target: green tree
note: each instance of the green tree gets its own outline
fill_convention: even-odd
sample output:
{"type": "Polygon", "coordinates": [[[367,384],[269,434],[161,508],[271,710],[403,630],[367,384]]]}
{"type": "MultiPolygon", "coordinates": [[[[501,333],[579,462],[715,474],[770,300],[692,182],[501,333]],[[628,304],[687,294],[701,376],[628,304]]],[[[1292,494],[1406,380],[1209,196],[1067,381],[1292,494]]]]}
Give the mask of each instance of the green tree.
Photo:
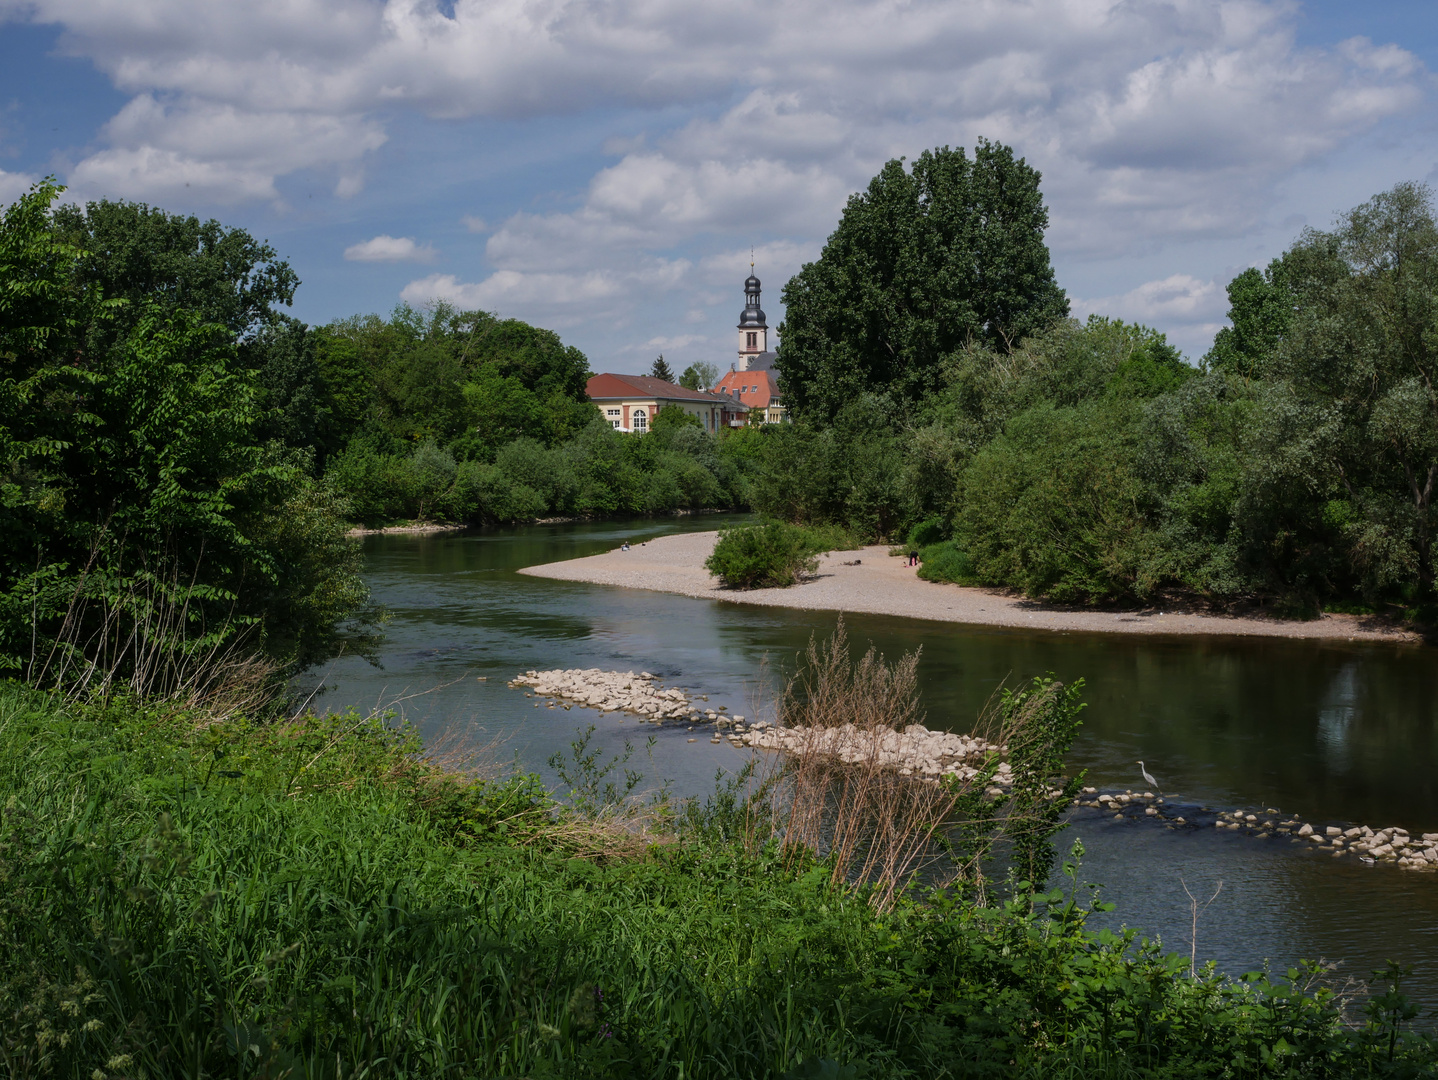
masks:
{"type": "Polygon", "coordinates": [[[103,200],[80,207],[62,204],[53,211],[53,226],[61,239],[83,253],[73,264],[74,278],[80,288],[97,288],[105,298],[129,300],[128,305],[112,311],[102,328],[112,339],[121,336],[142,317],[145,299],[190,310],[205,322],[218,323],[237,338],[248,338],[269,321],[276,305],[290,305],[300,280],[268,243],[256,241],[247,231],[190,216],[174,215],[144,204],[103,200]]]}
{"type": "Polygon", "coordinates": [[[679,385],[694,390],[709,390],[717,383],[719,374],[718,368],[712,364],[700,361],[689,365],[681,375],[679,381],[679,385]]]}
{"type": "MultiPolygon", "coordinates": [[[[168,656],[243,633],[280,660],[302,665],[344,646],[340,626],[363,602],[355,561],[335,554],[346,549],[341,503],[313,485],[302,462],[266,450],[264,388],[239,355],[235,318],[228,326],[182,304],[167,283],[111,301],[88,270],[103,263],[76,245],[83,237],[50,214],[61,189],[47,181],[9,207],[0,226],[0,476],[0,663],[30,670],[62,656],[71,665],[96,661],[121,666],[138,663],[131,644],[170,626],[152,646],[168,656]],[[321,563],[307,562],[304,546],[327,553],[321,563]]],[[[151,215],[134,219],[143,233],[157,219],[151,215]]]]}
{"type": "Polygon", "coordinates": [[[650,373],[650,377],[671,383],[675,380],[673,374],[662,353],[655,360],[651,367],[650,373]]]}
{"type": "Polygon", "coordinates": [[[864,392],[883,395],[897,413],[912,407],[942,384],[944,358],[972,342],[1007,350],[1068,314],[1068,303],[1054,276],[1043,237],[1048,218],[1039,189],[1040,174],[1003,145],[981,140],[971,158],[961,149],[926,150],[907,172],[901,160],[890,161],[862,193],[853,195],[818,260],[805,266],[784,288],[785,315],[778,363],[784,395],[795,415],[825,423],[864,392]]]}
{"type": "Polygon", "coordinates": [[[1263,272],[1251,267],[1233,279],[1227,288],[1230,305],[1228,317],[1232,325],[1219,331],[1209,352],[1204,358],[1205,367],[1250,379],[1267,374],[1288,329],[1293,309],[1293,297],[1287,285],[1284,262],[1275,258],[1263,272]]]}
{"type": "Polygon", "coordinates": [[[1308,231],[1283,260],[1295,307],[1276,362],[1282,384],[1270,412],[1294,414],[1290,438],[1277,448],[1273,465],[1286,464],[1290,480],[1309,492],[1330,523],[1343,529],[1352,562],[1371,595],[1407,585],[1418,602],[1433,603],[1434,494],[1438,481],[1438,231],[1431,190],[1421,184],[1403,183],[1347,213],[1332,232],[1308,231]]]}

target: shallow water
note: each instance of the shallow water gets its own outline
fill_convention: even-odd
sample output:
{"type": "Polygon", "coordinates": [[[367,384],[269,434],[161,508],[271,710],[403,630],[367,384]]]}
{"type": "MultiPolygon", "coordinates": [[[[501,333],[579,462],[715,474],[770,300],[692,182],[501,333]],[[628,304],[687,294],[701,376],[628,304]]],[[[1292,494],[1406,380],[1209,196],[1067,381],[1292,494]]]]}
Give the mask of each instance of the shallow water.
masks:
{"type": "MultiPolygon", "coordinates": [[[[997,687],[1043,673],[1085,681],[1086,720],[1072,757],[1099,789],[1144,788],[1135,761],[1142,757],[1171,800],[1223,809],[1275,807],[1309,821],[1404,826],[1414,833],[1438,830],[1433,778],[1438,761],[1438,686],[1431,647],[1253,639],[1036,633],[852,614],[845,619],[855,646],[871,641],[891,657],[922,646],[920,676],[929,727],[967,730],[997,687]]],[[[648,776],[666,778],[679,795],[710,790],[716,769],[736,767],[740,752],[708,743],[706,729],[660,728],[580,710],[547,709],[504,683],[527,668],[586,667],[651,671],[736,713],[754,715],[760,686],[787,668],[811,635],[833,629],[835,613],[761,607],[521,576],[519,567],[590,554],[665,533],[716,528],[722,518],[694,517],[655,522],[588,523],[432,536],[373,536],[364,541],[373,595],[392,612],[380,670],[350,658],[325,670],[324,708],[394,704],[432,739],[447,737],[473,747],[500,739],[497,756],[537,770],[590,722],[597,742],[614,753],[629,739],[648,776]],[[642,744],[655,734],[651,762],[642,744]]],[[[1286,839],[1259,840],[1215,830],[1178,830],[1081,811],[1059,843],[1081,836],[1087,850],[1082,873],[1119,906],[1111,919],[1161,935],[1167,947],[1189,952],[1190,910],[1182,882],[1205,900],[1221,879],[1224,887],[1200,921],[1197,954],[1230,971],[1289,966],[1301,957],[1344,961],[1341,972],[1361,977],[1393,957],[1416,967],[1412,988],[1428,1008],[1438,1007],[1438,877],[1340,859],[1286,839]]]]}

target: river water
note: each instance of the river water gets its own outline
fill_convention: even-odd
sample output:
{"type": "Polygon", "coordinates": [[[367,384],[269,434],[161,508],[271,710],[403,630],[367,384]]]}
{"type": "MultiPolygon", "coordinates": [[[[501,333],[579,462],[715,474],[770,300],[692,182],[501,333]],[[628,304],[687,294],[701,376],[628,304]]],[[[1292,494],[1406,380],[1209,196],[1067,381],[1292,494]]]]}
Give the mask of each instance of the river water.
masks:
{"type": "MultiPolygon", "coordinates": [[[[871,642],[891,658],[921,647],[920,679],[928,726],[966,732],[998,686],[1049,672],[1064,680],[1084,679],[1087,708],[1072,760],[1100,790],[1144,789],[1135,761],[1142,757],[1171,800],[1228,810],[1276,808],[1307,821],[1403,826],[1415,833],[1438,830],[1438,681],[1431,647],[1247,638],[1190,638],[1033,632],[850,614],[845,621],[857,649],[871,642]]],[[[631,741],[636,765],[680,795],[712,790],[715,770],[737,768],[741,752],[708,742],[707,729],[661,728],[581,710],[539,708],[505,682],[526,669],[592,667],[650,672],[752,718],[812,634],[832,631],[835,613],[791,610],[525,577],[520,567],[588,555],[671,532],[716,528],[721,517],[573,524],[428,536],[366,537],[366,574],[375,598],[392,613],[379,668],[348,658],[314,674],[328,687],[318,700],[325,709],[392,707],[414,721],[426,736],[472,747],[497,743],[492,755],[537,771],[591,722],[595,744],[614,754],[631,741]]],[[[1176,951],[1190,952],[1191,909],[1184,886],[1204,900],[1223,882],[1199,924],[1196,954],[1230,972],[1287,967],[1301,958],[1342,961],[1336,975],[1363,978],[1392,958],[1415,967],[1411,990],[1430,1011],[1438,1007],[1438,877],[1340,859],[1287,839],[1262,840],[1214,829],[1180,830],[1080,811],[1059,844],[1081,838],[1086,850],[1081,873],[1117,905],[1111,923],[1141,927],[1176,951]]]]}

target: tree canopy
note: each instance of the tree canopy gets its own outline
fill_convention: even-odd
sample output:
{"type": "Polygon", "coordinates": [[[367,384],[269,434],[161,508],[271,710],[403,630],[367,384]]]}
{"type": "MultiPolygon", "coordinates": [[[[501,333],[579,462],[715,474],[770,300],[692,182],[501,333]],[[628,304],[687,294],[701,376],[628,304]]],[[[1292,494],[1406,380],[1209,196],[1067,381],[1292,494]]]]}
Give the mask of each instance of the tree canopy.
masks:
{"type": "Polygon", "coordinates": [[[907,410],[941,386],[944,359],[970,343],[1007,350],[1068,314],[1068,301],[1056,283],[1044,239],[1048,216],[1039,189],[1040,174],[1003,144],[980,141],[971,158],[962,148],[925,151],[906,172],[902,159],[888,162],[864,192],[852,196],[818,260],[808,264],[783,288],[786,316],[781,328],[778,367],[786,400],[796,415],[824,423],[864,392],[882,395],[891,409],[907,410]]]}
{"type": "Polygon", "coordinates": [[[173,648],[210,648],[241,633],[282,663],[305,664],[343,647],[342,625],[365,601],[354,552],[344,539],[343,503],[312,477],[306,457],[265,441],[271,419],[256,371],[239,356],[242,336],[276,317],[269,302],[288,297],[294,282],[287,266],[241,231],[212,228],[129,204],[91,204],[92,218],[53,205],[63,189],[46,181],[9,207],[0,226],[0,395],[0,664],[28,669],[95,663],[98,650],[119,650],[121,665],[138,663],[141,644],[158,634],[173,648]]]}

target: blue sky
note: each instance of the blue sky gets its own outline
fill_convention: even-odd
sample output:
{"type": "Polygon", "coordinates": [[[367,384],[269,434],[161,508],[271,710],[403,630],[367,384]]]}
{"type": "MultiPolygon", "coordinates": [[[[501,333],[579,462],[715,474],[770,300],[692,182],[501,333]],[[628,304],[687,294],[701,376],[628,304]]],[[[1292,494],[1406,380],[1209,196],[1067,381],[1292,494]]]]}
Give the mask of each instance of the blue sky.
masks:
{"type": "Polygon", "coordinates": [[[1402,180],[1438,181],[1438,4],[1431,0],[1379,3],[1147,0],[740,0],[721,6],[669,0],[260,0],[238,5],[172,0],[0,0],[0,202],[51,172],[79,199],[126,198],[221,219],[271,241],[303,278],[294,313],[313,323],[437,297],[550,326],[587,353],[595,370],[642,371],[659,351],[675,364],[730,361],[752,245],[772,326],[779,323],[781,284],[820,250],[844,203],[888,158],[987,137],[1005,141],[1043,171],[1055,268],[1079,315],[1096,311],[1153,324],[1196,359],[1224,319],[1224,284],[1243,267],[1266,262],[1298,234],[1402,180]]]}

